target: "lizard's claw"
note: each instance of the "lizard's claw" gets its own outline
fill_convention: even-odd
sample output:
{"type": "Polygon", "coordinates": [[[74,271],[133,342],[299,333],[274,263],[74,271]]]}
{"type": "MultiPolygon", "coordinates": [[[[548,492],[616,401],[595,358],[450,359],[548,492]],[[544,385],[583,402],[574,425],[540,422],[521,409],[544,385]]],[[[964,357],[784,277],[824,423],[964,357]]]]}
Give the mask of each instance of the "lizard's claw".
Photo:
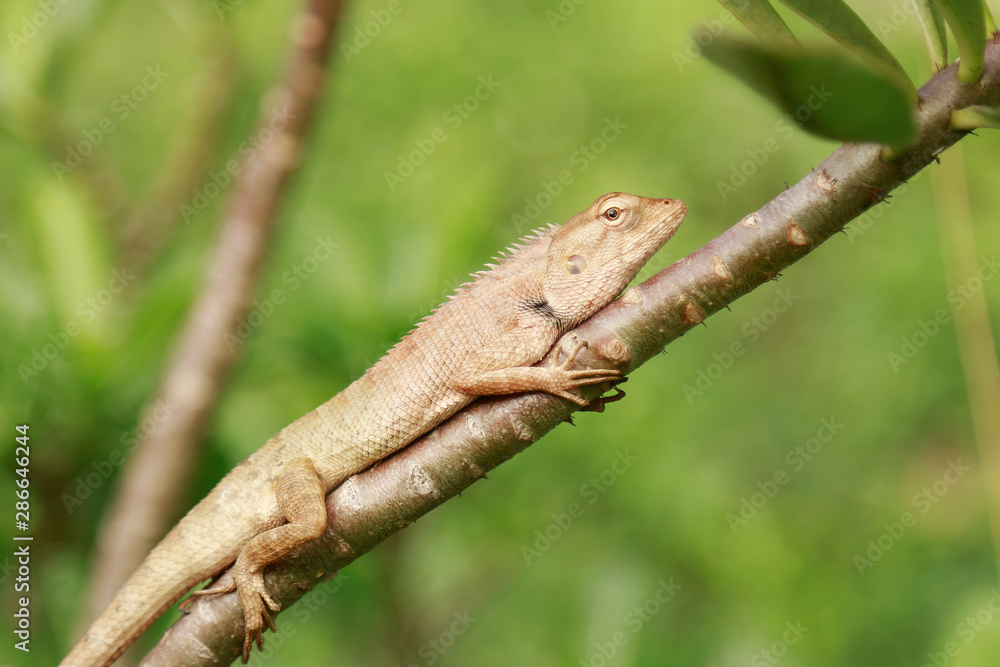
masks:
{"type": "Polygon", "coordinates": [[[587,346],[586,340],[581,340],[571,349],[562,363],[558,363],[558,359],[562,349],[557,350],[555,358],[558,365],[549,368],[551,373],[546,391],[571,401],[582,406],[588,406],[588,401],[570,390],[582,386],[597,384],[622,377],[621,372],[615,369],[585,369],[569,370],[568,366],[573,362],[580,351],[587,346]]]}
{"type": "Polygon", "coordinates": [[[620,388],[620,384],[625,382],[629,379],[626,377],[622,377],[609,382],[614,382],[613,388],[616,393],[609,396],[601,396],[597,398],[588,405],[582,408],[583,411],[604,412],[606,405],[623,399],[627,394],[620,388]]]}
{"type": "Polygon", "coordinates": [[[234,580],[239,579],[237,587],[244,612],[246,634],[244,643],[243,658],[243,663],[247,663],[255,641],[259,649],[263,649],[263,631],[265,622],[272,632],[276,632],[276,627],[268,610],[278,611],[282,607],[266,591],[262,572],[234,572],[234,580]]]}

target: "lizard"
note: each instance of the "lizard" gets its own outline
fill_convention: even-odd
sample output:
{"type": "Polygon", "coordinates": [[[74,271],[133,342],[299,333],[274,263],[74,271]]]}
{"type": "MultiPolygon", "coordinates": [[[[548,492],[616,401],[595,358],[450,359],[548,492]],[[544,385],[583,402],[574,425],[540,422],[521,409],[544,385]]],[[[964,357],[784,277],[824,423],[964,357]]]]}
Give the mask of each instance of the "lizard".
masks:
{"type": "Polygon", "coordinates": [[[528,234],[464,284],[354,382],[326,402],[284,428],[230,472],[153,549],[63,661],[61,667],[109,666],[148,626],[194,586],[232,567],[232,584],[196,590],[186,602],[197,596],[237,592],[246,618],[243,661],[247,661],[255,640],[262,649],[264,625],[276,631],[270,612],[280,609],[264,587],[264,567],[323,534],[326,526],[325,496],[346,480],[417,439],[481,396],[541,391],[587,406],[575,388],[620,380],[622,374],[616,369],[570,369],[585,340],[566,351],[556,351],[552,365],[534,366],[563,335],[619,296],[649,258],[673,236],[687,212],[683,201],[671,199],[654,199],[616,192],[602,196],[561,226],[553,225],[528,234]]]}

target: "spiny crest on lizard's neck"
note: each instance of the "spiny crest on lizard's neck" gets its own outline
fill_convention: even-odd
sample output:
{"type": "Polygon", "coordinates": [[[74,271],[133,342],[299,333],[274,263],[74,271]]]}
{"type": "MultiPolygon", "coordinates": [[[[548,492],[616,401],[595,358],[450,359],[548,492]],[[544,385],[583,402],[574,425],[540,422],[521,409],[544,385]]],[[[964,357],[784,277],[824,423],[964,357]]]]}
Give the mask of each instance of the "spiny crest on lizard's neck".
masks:
{"type": "MultiPolygon", "coordinates": [[[[456,299],[480,282],[500,279],[525,272],[532,263],[538,263],[539,271],[545,267],[544,257],[552,236],[560,229],[561,225],[551,224],[546,227],[535,229],[519,239],[485,264],[485,268],[469,275],[474,279],[463,283],[447,296],[445,303],[456,299]]],[[[432,310],[428,317],[437,312],[444,303],[432,310]]],[[[427,320],[426,316],[417,326],[427,320]]]]}
{"type": "Polygon", "coordinates": [[[622,193],[609,193],[599,198],[589,207],[562,225],[551,224],[530,232],[499,254],[481,271],[471,274],[474,280],[462,284],[415,326],[410,335],[425,326],[430,317],[466,295],[477,286],[485,288],[486,284],[516,276],[530,280],[533,273],[537,278],[537,284],[554,313],[562,322],[578,323],[611,301],[638,272],[641,267],[675,232],[687,211],[682,202],[666,199],[650,199],[622,193]]]}
{"type": "Polygon", "coordinates": [[[551,235],[560,229],[560,225],[551,224],[530,232],[512,244],[486,264],[483,270],[470,274],[473,280],[458,285],[452,292],[447,295],[444,302],[434,308],[414,325],[412,329],[386,353],[399,346],[413,334],[425,326],[431,317],[457,299],[468,293],[472,287],[479,283],[495,281],[514,275],[519,275],[529,271],[532,264],[538,265],[535,267],[540,277],[545,265],[545,254],[551,235]]]}
{"type": "Polygon", "coordinates": [[[549,242],[549,237],[559,230],[561,226],[557,224],[548,224],[550,225],[533,230],[493,257],[491,261],[486,263],[484,269],[470,274],[475,279],[460,286],[459,289],[470,286],[478,279],[484,277],[500,277],[512,272],[520,271],[525,260],[529,260],[544,252],[549,242]]]}

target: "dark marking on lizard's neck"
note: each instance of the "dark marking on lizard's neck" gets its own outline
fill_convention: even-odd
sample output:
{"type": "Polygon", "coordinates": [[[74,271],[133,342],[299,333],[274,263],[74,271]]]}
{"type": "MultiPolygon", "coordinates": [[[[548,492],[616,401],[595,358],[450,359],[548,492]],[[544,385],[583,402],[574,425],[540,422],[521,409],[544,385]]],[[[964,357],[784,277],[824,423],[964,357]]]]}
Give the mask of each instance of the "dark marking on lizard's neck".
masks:
{"type": "Polygon", "coordinates": [[[558,322],[559,318],[548,302],[544,298],[534,297],[523,302],[524,306],[530,311],[551,320],[558,322]]]}

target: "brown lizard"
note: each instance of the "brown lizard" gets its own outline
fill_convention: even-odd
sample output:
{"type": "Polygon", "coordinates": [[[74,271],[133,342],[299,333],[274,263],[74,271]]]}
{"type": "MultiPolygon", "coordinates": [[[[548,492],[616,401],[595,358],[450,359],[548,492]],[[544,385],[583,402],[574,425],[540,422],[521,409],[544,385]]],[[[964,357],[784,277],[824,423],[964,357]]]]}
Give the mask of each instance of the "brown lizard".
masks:
{"type": "Polygon", "coordinates": [[[544,391],[586,406],[574,388],[619,379],[619,370],[568,368],[585,342],[577,344],[560,364],[534,367],[561,335],[610,303],[677,229],[687,211],[683,202],[610,192],[564,224],[530,234],[428,316],[361,377],[324,404],[290,424],[229,473],[151,552],[61,665],[75,667],[109,665],[156,619],[193,586],[232,566],[233,585],[196,591],[193,596],[237,591],[247,620],[243,659],[247,661],[254,639],[261,648],[264,625],[276,629],[267,609],[279,609],[264,587],[263,568],[323,533],[326,525],[325,495],[347,479],[414,441],[480,396],[544,391]]]}

